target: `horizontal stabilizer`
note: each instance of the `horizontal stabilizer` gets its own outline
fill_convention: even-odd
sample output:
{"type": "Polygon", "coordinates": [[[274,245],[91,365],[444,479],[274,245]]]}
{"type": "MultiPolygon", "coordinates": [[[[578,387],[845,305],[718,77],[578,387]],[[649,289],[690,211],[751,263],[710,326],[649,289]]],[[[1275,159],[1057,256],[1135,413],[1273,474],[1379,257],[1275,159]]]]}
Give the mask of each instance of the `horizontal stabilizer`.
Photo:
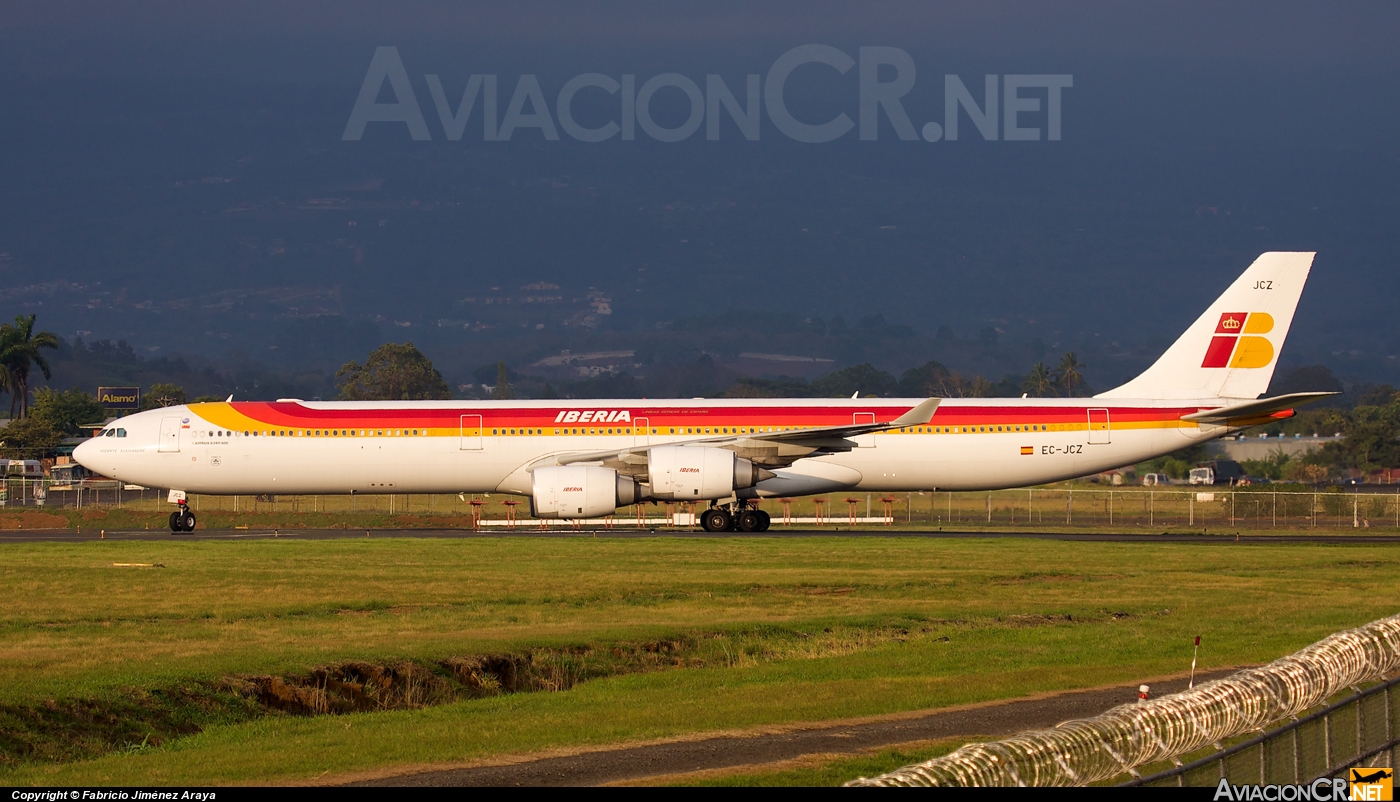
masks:
{"type": "Polygon", "coordinates": [[[1219,425],[1227,425],[1233,421],[1252,420],[1270,415],[1339,394],[1335,392],[1304,392],[1257,400],[1235,405],[1202,411],[1182,416],[1181,420],[1199,423],[1219,425]]]}

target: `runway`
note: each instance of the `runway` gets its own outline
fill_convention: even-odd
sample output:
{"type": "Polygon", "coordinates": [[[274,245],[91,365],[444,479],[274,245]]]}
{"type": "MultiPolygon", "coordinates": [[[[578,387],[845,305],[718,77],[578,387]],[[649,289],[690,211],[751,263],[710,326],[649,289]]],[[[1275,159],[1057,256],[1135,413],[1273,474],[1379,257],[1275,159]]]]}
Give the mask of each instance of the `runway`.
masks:
{"type": "Polygon", "coordinates": [[[893,530],[880,528],[833,528],[798,530],[772,530],[762,533],[727,532],[711,533],[700,530],[642,530],[631,528],[566,530],[562,529],[544,530],[523,526],[514,530],[479,531],[448,529],[241,529],[201,530],[191,533],[173,534],[166,530],[0,530],[0,543],[136,541],[262,540],[267,539],[315,540],[382,538],[460,539],[465,538],[571,538],[586,537],[628,539],[657,537],[730,539],[747,538],[815,538],[860,537],[944,539],[1021,539],[1092,542],[1268,545],[1277,544],[1400,544],[1400,535],[1324,534],[1236,535],[1234,531],[1215,533],[1146,533],[1002,532],[893,530]]]}

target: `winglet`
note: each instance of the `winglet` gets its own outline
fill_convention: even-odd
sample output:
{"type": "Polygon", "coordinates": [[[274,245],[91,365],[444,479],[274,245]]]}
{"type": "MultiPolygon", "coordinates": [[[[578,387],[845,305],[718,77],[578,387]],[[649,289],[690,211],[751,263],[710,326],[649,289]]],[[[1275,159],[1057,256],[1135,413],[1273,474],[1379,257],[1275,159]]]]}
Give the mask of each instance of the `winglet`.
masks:
{"type": "Polygon", "coordinates": [[[891,422],[891,425],[902,426],[922,425],[928,423],[941,402],[941,398],[928,398],[891,422]]]}

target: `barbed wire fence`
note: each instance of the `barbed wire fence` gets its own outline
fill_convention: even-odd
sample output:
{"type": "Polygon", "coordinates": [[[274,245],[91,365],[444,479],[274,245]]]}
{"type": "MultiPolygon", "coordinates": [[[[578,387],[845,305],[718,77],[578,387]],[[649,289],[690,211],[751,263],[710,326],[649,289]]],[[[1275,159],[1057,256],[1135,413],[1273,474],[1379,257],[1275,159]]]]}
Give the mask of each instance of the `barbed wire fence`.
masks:
{"type": "MultiPolygon", "coordinates": [[[[860,786],[1082,786],[1127,775],[1138,776],[1137,768],[1170,760],[1180,766],[1178,758],[1234,738],[1296,716],[1361,683],[1382,680],[1400,669],[1400,614],[1331,636],[1263,667],[1245,670],[1184,692],[1134,704],[1121,705],[1093,718],[1069,721],[1047,730],[1031,731],[1000,741],[970,744],[940,758],[909,766],[872,778],[858,778],[847,785],[860,786]]],[[[1387,733],[1391,733],[1391,695],[1385,691],[1387,733]]]]}

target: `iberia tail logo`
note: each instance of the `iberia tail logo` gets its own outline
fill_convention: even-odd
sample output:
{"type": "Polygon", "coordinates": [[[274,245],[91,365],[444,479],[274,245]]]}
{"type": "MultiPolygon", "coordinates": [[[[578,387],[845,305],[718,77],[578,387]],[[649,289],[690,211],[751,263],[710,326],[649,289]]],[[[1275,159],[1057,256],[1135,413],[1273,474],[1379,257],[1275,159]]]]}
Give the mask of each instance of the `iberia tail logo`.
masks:
{"type": "Polygon", "coordinates": [[[1256,312],[1252,313],[1226,313],[1222,315],[1207,350],[1202,364],[1202,368],[1260,368],[1271,364],[1275,350],[1269,340],[1261,336],[1248,336],[1267,334],[1272,330],[1274,323],[1272,316],[1266,313],[1256,312]]]}

